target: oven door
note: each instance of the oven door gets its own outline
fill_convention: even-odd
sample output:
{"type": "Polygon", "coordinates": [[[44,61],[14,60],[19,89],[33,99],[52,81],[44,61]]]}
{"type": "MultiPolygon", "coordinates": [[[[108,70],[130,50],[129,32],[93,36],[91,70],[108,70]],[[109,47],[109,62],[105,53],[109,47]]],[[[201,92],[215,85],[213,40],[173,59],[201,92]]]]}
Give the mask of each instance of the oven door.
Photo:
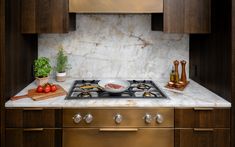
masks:
{"type": "Polygon", "coordinates": [[[63,147],[174,147],[174,130],[169,128],[64,128],[63,131],[63,147]]]}

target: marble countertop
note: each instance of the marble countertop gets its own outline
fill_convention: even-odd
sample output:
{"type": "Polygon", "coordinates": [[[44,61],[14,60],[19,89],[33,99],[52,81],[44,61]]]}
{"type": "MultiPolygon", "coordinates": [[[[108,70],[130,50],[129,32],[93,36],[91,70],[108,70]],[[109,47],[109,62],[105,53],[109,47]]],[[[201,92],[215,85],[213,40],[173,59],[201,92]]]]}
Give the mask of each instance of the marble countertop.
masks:
{"type": "MultiPolygon", "coordinates": [[[[164,88],[166,81],[162,80],[153,80],[159,87],[167,96],[167,99],[120,99],[116,98],[112,99],[102,99],[70,100],[64,100],[65,96],[62,96],[49,99],[40,101],[34,101],[29,98],[26,98],[14,101],[9,100],[5,103],[5,107],[64,107],[62,108],[71,107],[75,107],[79,108],[84,107],[231,107],[231,103],[225,100],[219,96],[200,85],[192,80],[190,80],[190,84],[187,86],[183,92],[173,91],[167,90],[169,89],[164,88]]],[[[68,92],[75,78],[69,78],[64,82],[57,83],[53,80],[49,81],[60,85],[68,92]]],[[[27,93],[28,89],[35,88],[36,84],[33,82],[25,88],[20,92],[16,95],[22,95],[27,93]]]]}

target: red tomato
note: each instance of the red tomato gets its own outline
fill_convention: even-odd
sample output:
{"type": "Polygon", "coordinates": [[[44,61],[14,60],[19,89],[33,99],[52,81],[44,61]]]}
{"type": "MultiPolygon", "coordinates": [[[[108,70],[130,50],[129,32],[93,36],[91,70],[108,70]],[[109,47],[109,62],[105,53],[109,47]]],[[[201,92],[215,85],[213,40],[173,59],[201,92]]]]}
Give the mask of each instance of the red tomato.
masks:
{"type": "Polygon", "coordinates": [[[42,93],[43,91],[43,87],[40,85],[38,86],[36,91],[39,93],[42,93]]]}
{"type": "Polygon", "coordinates": [[[51,85],[51,92],[55,92],[57,89],[56,85],[51,85]]]}
{"type": "Polygon", "coordinates": [[[50,85],[46,85],[44,88],[44,92],[47,93],[51,91],[51,89],[50,85]]]}

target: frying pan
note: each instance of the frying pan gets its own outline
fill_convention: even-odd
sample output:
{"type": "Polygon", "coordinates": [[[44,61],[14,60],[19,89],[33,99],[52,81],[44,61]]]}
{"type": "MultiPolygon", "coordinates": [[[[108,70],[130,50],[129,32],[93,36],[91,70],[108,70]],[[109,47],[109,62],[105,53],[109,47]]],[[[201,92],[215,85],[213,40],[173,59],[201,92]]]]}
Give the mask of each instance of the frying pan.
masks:
{"type": "Polygon", "coordinates": [[[111,93],[120,93],[127,90],[130,86],[130,83],[129,82],[125,80],[111,79],[107,79],[105,80],[100,80],[98,83],[99,87],[103,90],[111,93]],[[119,88],[114,88],[111,86],[110,88],[109,84],[113,84],[119,86],[121,87],[119,88]]]}

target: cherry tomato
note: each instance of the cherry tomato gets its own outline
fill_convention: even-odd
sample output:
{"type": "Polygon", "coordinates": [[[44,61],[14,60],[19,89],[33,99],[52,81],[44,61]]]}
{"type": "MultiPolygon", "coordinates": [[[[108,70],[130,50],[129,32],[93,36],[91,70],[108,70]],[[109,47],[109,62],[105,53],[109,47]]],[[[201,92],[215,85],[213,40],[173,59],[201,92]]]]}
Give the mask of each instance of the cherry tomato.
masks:
{"type": "Polygon", "coordinates": [[[51,91],[51,89],[50,85],[46,85],[44,88],[44,92],[47,93],[51,91]]]}
{"type": "Polygon", "coordinates": [[[55,92],[57,89],[56,85],[51,85],[51,92],[55,92]]]}
{"type": "Polygon", "coordinates": [[[39,93],[42,93],[43,91],[43,87],[40,85],[38,86],[36,91],[39,93]]]}

